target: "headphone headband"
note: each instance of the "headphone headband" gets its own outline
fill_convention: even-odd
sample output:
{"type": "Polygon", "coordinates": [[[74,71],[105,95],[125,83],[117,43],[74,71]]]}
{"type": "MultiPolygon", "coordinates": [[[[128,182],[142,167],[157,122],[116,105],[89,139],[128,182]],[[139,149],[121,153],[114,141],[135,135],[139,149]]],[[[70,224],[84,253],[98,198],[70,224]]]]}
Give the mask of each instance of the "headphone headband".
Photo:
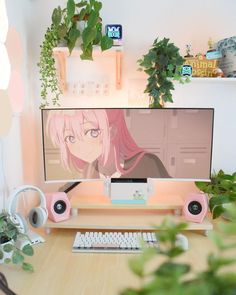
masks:
{"type": "Polygon", "coordinates": [[[31,190],[35,191],[39,193],[40,201],[40,207],[46,208],[46,202],[44,193],[38,188],[34,186],[30,185],[23,185],[13,191],[9,198],[8,213],[12,215],[13,214],[16,212],[17,202],[16,203],[16,198],[18,195],[19,194],[26,191],[31,190]]]}

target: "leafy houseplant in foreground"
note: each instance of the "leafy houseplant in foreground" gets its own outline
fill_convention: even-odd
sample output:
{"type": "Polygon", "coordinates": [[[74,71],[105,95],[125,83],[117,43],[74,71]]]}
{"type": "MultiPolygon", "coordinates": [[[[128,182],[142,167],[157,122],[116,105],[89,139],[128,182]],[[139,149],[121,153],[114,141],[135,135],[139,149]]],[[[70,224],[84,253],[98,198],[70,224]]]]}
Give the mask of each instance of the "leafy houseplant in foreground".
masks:
{"type": "Polygon", "coordinates": [[[195,182],[195,184],[198,188],[209,196],[209,208],[213,215],[213,219],[218,217],[223,213],[225,212],[225,204],[230,204],[228,203],[236,202],[236,172],[231,174],[227,174],[222,170],[221,170],[217,173],[213,174],[211,178],[211,182],[195,182]]]}
{"type": "Polygon", "coordinates": [[[30,264],[24,261],[24,255],[31,256],[34,254],[32,246],[26,244],[21,250],[17,245],[17,241],[19,238],[28,239],[27,235],[20,233],[17,224],[12,221],[9,214],[3,211],[0,215],[0,262],[8,264],[12,262],[14,264],[21,265],[22,269],[32,272],[34,267],[30,264]]]}
{"type": "Polygon", "coordinates": [[[159,229],[158,238],[160,242],[160,249],[157,253],[153,248],[145,249],[143,253],[130,261],[130,267],[132,271],[140,280],[140,287],[136,288],[127,288],[121,292],[121,295],[200,295],[232,295],[236,294],[236,273],[227,271],[224,268],[236,262],[236,257],[229,257],[227,251],[231,249],[236,249],[236,243],[231,240],[227,241],[230,235],[235,238],[236,234],[236,208],[234,205],[229,212],[232,222],[222,223],[219,224],[219,233],[211,232],[210,237],[217,247],[217,253],[208,253],[207,260],[207,265],[204,271],[196,273],[191,270],[191,265],[187,263],[182,263],[178,262],[183,250],[175,246],[175,241],[178,231],[183,229],[184,225],[182,224],[177,225],[170,222],[165,221],[159,229]],[[159,255],[165,256],[165,261],[151,271],[147,271],[147,263],[159,255]]]}
{"type": "Polygon", "coordinates": [[[148,82],[146,86],[145,92],[149,94],[150,100],[150,107],[156,107],[160,108],[163,107],[164,102],[173,102],[172,97],[171,90],[174,90],[174,86],[172,80],[178,80],[181,84],[190,80],[181,76],[181,71],[184,60],[179,53],[179,49],[174,44],[169,42],[169,39],[165,38],[159,41],[157,37],[154,42],[150,50],[142,58],[137,61],[140,66],[139,70],[143,70],[148,76],[148,82]]]}
{"type": "Polygon", "coordinates": [[[102,34],[102,20],[100,16],[100,11],[102,7],[102,3],[96,0],[82,0],[76,3],[74,0],[68,0],[66,8],[63,9],[59,6],[54,9],[52,16],[52,23],[46,32],[43,43],[41,46],[40,59],[38,65],[40,70],[41,90],[41,94],[42,100],[41,107],[49,106],[48,99],[48,95],[52,95],[52,101],[53,105],[59,105],[59,97],[61,93],[58,83],[55,65],[55,60],[53,56],[53,48],[58,46],[61,43],[66,45],[71,53],[78,42],[82,43],[80,45],[82,52],[80,56],[82,60],[92,60],[93,46],[96,45],[100,46],[102,51],[106,50],[112,47],[113,43],[112,39],[102,34]]]}

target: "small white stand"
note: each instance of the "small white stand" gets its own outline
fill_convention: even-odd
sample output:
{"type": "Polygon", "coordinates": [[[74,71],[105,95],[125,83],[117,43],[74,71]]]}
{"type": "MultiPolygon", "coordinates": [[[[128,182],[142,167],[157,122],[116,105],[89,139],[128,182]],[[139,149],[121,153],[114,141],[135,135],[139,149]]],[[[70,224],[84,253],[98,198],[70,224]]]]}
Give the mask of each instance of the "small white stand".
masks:
{"type": "Polygon", "coordinates": [[[34,246],[33,245],[45,242],[45,239],[43,237],[36,233],[30,230],[27,230],[29,231],[25,234],[29,237],[30,241],[26,238],[24,238],[17,240],[17,247],[21,249],[25,246],[28,245],[34,246]]]}
{"type": "Polygon", "coordinates": [[[144,178],[142,179],[127,179],[111,178],[113,179],[108,179],[104,181],[104,192],[110,199],[112,204],[118,205],[121,204],[144,204],[146,203],[149,196],[153,191],[153,185],[151,179],[144,178]]]}

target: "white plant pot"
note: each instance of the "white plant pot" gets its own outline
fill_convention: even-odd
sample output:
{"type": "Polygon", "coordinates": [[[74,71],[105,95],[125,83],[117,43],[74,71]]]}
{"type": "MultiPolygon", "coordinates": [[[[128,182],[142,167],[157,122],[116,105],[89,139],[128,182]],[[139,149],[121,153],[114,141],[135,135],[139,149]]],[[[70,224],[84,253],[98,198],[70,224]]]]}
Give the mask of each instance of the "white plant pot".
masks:
{"type": "Polygon", "coordinates": [[[8,244],[12,244],[13,246],[13,241],[11,240],[5,243],[1,244],[0,243],[0,248],[3,252],[4,254],[2,259],[0,259],[0,264],[3,264],[5,259],[9,258],[10,259],[11,259],[13,252],[13,251],[7,253],[3,251],[3,246],[8,244]]]}

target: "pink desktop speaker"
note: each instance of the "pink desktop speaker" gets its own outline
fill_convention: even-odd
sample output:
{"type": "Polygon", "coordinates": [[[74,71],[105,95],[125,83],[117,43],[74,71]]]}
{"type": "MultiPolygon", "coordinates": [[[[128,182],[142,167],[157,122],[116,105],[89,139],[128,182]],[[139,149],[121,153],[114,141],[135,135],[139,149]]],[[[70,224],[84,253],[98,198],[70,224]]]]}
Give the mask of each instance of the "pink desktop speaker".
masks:
{"type": "Polygon", "coordinates": [[[183,215],[186,220],[200,223],[203,222],[205,216],[206,216],[208,209],[208,200],[207,196],[203,193],[192,193],[190,194],[189,194],[185,201],[185,203],[183,209],[183,215]]]}
{"type": "Polygon", "coordinates": [[[47,193],[45,194],[46,198],[46,202],[47,206],[48,214],[49,219],[55,222],[58,222],[69,219],[71,206],[70,202],[65,192],[56,192],[52,193],[47,193]]]}

